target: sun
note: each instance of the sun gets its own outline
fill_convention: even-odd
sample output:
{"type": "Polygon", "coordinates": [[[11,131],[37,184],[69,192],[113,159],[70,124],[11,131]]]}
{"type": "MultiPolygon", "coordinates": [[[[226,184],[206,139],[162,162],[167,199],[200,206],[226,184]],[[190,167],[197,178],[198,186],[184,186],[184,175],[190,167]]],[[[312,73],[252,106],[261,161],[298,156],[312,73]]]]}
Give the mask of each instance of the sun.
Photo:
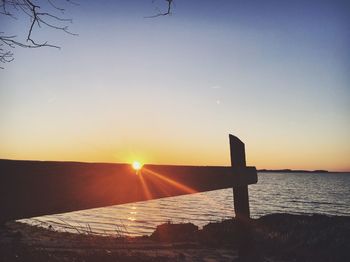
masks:
{"type": "Polygon", "coordinates": [[[132,168],[137,171],[141,169],[142,168],[142,164],[140,162],[136,161],[135,160],[132,164],[132,168]]]}

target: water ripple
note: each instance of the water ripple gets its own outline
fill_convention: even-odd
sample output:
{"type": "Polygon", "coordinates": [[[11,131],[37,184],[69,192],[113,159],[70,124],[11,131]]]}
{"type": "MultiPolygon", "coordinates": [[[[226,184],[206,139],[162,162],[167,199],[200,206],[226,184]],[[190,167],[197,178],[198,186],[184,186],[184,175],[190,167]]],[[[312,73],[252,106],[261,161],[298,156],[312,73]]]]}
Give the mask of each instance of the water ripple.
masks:
{"type": "MultiPolygon", "coordinates": [[[[225,189],[190,195],[160,199],[124,205],[93,209],[21,220],[24,222],[44,226],[52,225],[56,230],[74,232],[90,229],[94,233],[112,235],[120,233],[133,236],[150,234],[158,224],[170,221],[176,223],[191,222],[201,227],[209,222],[223,220],[234,216],[232,189],[225,189]]],[[[249,187],[251,213],[253,218],[272,213],[310,214],[315,213],[331,215],[343,215],[350,216],[350,174],[280,173],[259,173],[259,183],[249,187]]]]}

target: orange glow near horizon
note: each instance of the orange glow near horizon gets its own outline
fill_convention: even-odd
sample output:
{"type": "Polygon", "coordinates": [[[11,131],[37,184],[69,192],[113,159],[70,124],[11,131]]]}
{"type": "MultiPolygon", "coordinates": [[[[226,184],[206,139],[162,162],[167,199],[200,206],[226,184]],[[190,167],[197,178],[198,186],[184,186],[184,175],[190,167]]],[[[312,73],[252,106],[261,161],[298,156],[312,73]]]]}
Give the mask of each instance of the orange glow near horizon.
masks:
{"type": "MultiPolygon", "coordinates": [[[[0,159],[28,160],[61,161],[101,162],[118,163],[130,163],[131,168],[134,160],[140,163],[179,165],[187,165],[230,166],[228,137],[222,134],[212,135],[202,135],[198,137],[181,137],[174,140],[162,137],[155,137],[147,134],[144,138],[137,138],[135,142],[128,139],[122,144],[112,142],[107,145],[91,137],[92,142],[79,141],[73,141],[69,148],[64,146],[61,140],[49,139],[47,143],[32,141],[32,143],[16,140],[16,145],[11,144],[9,140],[1,142],[0,159]]],[[[269,142],[274,139],[258,139],[252,136],[239,136],[246,145],[247,165],[255,166],[259,169],[296,169],[311,170],[322,169],[332,171],[350,171],[349,158],[350,152],[347,145],[334,140],[335,147],[331,148],[327,143],[322,147],[327,149],[317,148],[316,144],[309,142],[309,144],[299,139],[290,139],[283,142],[275,140],[273,145],[269,142]]]]}

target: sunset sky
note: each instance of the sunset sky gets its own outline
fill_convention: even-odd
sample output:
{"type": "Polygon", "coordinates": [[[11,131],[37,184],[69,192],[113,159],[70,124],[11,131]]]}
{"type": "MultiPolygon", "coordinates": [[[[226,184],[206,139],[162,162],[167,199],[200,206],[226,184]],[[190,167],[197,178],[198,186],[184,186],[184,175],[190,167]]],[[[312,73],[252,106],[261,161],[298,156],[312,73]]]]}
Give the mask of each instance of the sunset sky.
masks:
{"type": "MultiPolygon", "coordinates": [[[[68,5],[65,16],[74,19],[69,29],[80,36],[71,36],[59,31],[45,28],[34,31],[37,38],[61,46],[60,50],[52,48],[28,49],[15,48],[15,60],[0,70],[0,158],[11,159],[64,160],[99,162],[131,162],[136,159],[144,163],[205,165],[229,165],[228,133],[232,133],[246,143],[247,163],[261,168],[324,169],[342,171],[350,169],[350,2],[330,0],[294,1],[228,0],[194,1],[176,0],[171,17],[143,18],[157,13],[156,6],[164,7],[163,1],[80,1],[80,6],[68,5]]],[[[1,30],[20,35],[24,33],[23,18],[12,22],[0,17],[1,30]]]]}

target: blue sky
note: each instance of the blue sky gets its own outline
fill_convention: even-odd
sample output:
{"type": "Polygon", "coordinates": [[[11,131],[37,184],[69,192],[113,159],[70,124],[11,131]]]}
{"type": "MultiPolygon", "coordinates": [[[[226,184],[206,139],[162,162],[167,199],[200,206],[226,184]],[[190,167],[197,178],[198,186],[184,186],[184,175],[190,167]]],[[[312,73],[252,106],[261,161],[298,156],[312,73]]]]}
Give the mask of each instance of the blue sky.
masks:
{"type": "MultiPolygon", "coordinates": [[[[143,17],[157,13],[156,6],[163,7],[163,2],[159,0],[154,3],[150,1],[82,1],[79,6],[68,6],[66,16],[75,19],[70,31],[80,34],[76,37],[52,30],[43,29],[35,32],[38,39],[46,39],[61,46],[61,50],[46,48],[32,50],[15,48],[15,60],[0,72],[0,117],[2,127],[0,133],[0,158],[69,160],[123,162],[140,157],[144,162],[186,164],[229,164],[227,134],[232,132],[247,143],[248,163],[263,168],[292,168],[350,170],[350,140],[350,81],[349,77],[350,5],[345,1],[260,1],[176,1],[171,16],[148,19],[143,17]]],[[[18,23],[6,22],[6,29],[22,34],[23,26],[21,18],[18,23]]]]}

